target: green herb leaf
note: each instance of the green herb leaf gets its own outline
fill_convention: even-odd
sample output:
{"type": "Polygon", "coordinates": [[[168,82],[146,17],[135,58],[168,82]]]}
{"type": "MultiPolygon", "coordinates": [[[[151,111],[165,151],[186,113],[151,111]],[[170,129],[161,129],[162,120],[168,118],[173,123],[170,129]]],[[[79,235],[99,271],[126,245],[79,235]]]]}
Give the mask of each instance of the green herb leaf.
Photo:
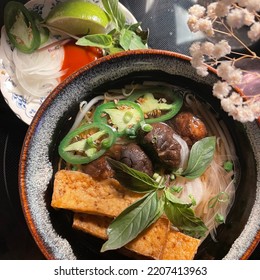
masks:
{"type": "Polygon", "coordinates": [[[164,209],[166,215],[173,225],[186,234],[196,238],[199,238],[205,235],[205,232],[208,230],[204,223],[200,218],[195,216],[194,211],[190,208],[191,204],[189,204],[181,203],[179,199],[174,197],[170,192],[166,190],[165,192],[166,198],[164,209]]]}
{"type": "Polygon", "coordinates": [[[180,199],[176,197],[176,196],[172,194],[171,189],[166,189],[164,192],[166,199],[166,201],[169,201],[175,205],[181,208],[188,208],[193,204],[188,204],[184,202],[180,199]]]}
{"type": "Polygon", "coordinates": [[[125,187],[135,192],[148,192],[156,189],[159,187],[159,183],[157,182],[145,173],[139,171],[129,167],[125,164],[107,157],[107,160],[112,167],[115,171],[116,172],[115,176],[118,181],[125,187]]]}
{"type": "Polygon", "coordinates": [[[133,31],[128,29],[122,29],[120,33],[120,37],[119,42],[120,46],[125,50],[144,49],[148,47],[143,43],[143,42],[141,38],[133,31]]]}
{"type": "Polygon", "coordinates": [[[111,35],[105,34],[95,34],[91,35],[88,35],[84,36],[78,40],[77,39],[76,45],[85,46],[91,46],[103,48],[105,49],[113,47],[113,39],[111,35]]]}
{"type": "Polygon", "coordinates": [[[200,177],[208,167],[212,160],[214,155],[216,142],[216,137],[212,136],[213,137],[208,137],[201,139],[203,140],[198,141],[193,145],[191,149],[189,158],[188,165],[185,171],[181,173],[181,175],[189,179],[194,179],[200,177]]]}
{"type": "Polygon", "coordinates": [[[135,238],[144,230],[159,218],[158,211],[160,205],[158,196],[156,192],[151,192],[131,205],[127,208],[112,222],[108,228],[108,241],[104,243],[101,249],[101,252],[120,248],[125,245],[131,241],[135,238]]]}
{"type": "Polygon", "coordinates": [[[126,22],[125,16],[123,12],[119,9],[119,5],[118,0],[102,0],[102,3],[106,12],[109,16],[110,17],[112,22],[116,25],[116,28],[120,30],[121,29],[123,28],[126,22]]]}

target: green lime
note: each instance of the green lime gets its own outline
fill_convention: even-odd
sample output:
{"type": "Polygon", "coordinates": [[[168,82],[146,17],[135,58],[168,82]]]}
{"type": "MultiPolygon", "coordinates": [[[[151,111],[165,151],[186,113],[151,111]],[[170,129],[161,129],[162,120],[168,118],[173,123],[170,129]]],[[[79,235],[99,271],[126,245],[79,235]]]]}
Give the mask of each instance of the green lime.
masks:
{"type": "Polygon", "coordinates": [[[96,34],[105,33],[105,29],[109,22],[109,18],[105,12],[105,11],[95,4],[87,2],[80,0],[73,1],[63,2],[56,5],[50,12],[46,19],[46,24],[51,27],[54,27],[73,35],[77,35],[96,34]]]}

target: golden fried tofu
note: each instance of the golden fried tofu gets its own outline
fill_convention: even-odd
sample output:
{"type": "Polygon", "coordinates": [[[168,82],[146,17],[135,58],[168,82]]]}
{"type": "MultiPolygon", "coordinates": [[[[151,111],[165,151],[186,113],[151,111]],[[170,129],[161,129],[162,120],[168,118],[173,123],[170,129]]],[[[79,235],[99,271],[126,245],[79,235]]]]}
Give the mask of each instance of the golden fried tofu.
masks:
{"type": "MultiPolygon", "coordinates": [[[[170,225],[169,220],[165,219],[159,219],[147,229],[136,238],[132,241],[125,245],[125,248],[138,254],[154,259],[158,259],[162,253],[163,247],[166,242],[166,238],[170,225]]],[[[112,219],[107,217],[92,215],[85,214],[81,213],[75,213],[73,221],[73,228],[83,231],[105,240],[107,239],[107,228],[112,221],[112,219]]]]}
{"type": "Polygon", "coordinates": [[[167,260],[192,260],[194,257],[200,244],[200,240],[189,236],[177,231],[172,228],[171,228],[168,233],[165,246],[161,256],[160,255],[160,259],[167,260]]]}
{"type": "Polygon", "coordinates": [[[106,240],[107,238],[107,232],[106,232],[109,225],[112,221],[113,219],[109,217],[104,216],[100,216],[82,213],[74,213],[74,215],[72,227],[75,229],[83,231],[99,238],[102,239],[106,240]]]}
{"type": "MultiPolygon", "coordinates": [[[[146,257],[154,259],[175,260],[192,260],[197,251],[200,241],[200,240],[190,237],[179,232],[170,227],[170,223],[168,219],[164,218],[161,218],[153,224],[136,238],[124,247],[129,250],[146,257]]],[[[93,215],[78,213],[74,213],[73,228],[84,231],[97,237],[106,240],[107,236],[106,230],[112,220],[111,218],[93,215]]]]}
{"type": "Polygon", "coordinates": [[[75,212],[79,212],[88,213],[113,217],[117,216],[126,208],[131,204],[142,196],[141,194],[135,193],[121,186],[117,180],[111,178],[98,182],[88,175],[77,171],[59,170],[55,175],[53,192],[51,206],[55,208],[61,208],[71,210],[75,212]]]}
{"type": "MultiPolygon", "coordinates": [[[[138,199],[142,197],[142,194],[135,193],[121,186],[117,180],[111,178],[101,181],[97,181],[87,174],[75,171],[59,170],[55,176],[53,193],[51,205],[55,208],[61,208],[75,211],[73,224],[73,228],[89,233],[99,238],[107,240],[107,229],[113,218],[117,216],[126,208],[138,199]]],[[[193,259],[200,243],[200,240],[185,235],[175,230],[171,227],[168,218],[162,217],[153,224],[136,238],[124,247],[128,250],[149,258],[156,259],[186,260],[193,259]]]]}

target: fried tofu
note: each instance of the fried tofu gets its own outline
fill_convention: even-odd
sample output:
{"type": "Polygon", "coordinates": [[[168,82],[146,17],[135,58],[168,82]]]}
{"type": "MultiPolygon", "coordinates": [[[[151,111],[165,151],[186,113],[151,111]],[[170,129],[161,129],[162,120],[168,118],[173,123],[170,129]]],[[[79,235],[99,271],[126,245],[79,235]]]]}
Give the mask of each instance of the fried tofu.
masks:
{"type": "Polygon", "coordinates": [[[165,246],[160,257],[160,259],[165,260],[190,260],[194,259],[194,257],[200,244],[200,240],[189,236],[182,233],[171,228],[171,229],[168,233],[165,246]]]}
{"type": "MultiPolygon", "coordinates": [[[[154,259],[158,259],[162,253],[163,248],[166,241],[167,233],[169,229],[170,224],[167,219],[159,219],[147,229],[136,238],[125,246],[127,249],[138,254],[154,259]]],[[[79,213],[75,213],[73,221],[73,228],[80,230],[93,235],[99,238],[106,240],[107,238],[107,229],[112,220],[111,218],[98,216],[79,213]]]]}
{"type": "Polygon", "coordinates": [[[75,212],[80,212],[112,217],[116,217],[126,208],[142,196],[141,194],[135,193],[121,186],[117,180],[110,178],[100,182],[95,180],[89,175],[76,171],[60,170],[55,175],[54,185],[51,206],[55,208],[59,208],[71,210],[75,212]]]}
{"type": "MultiPolygon", "coordinates": [[[[55,176],[54,185],[51,205],[55,208],[60,208],[75,211],[73,224],[73,228],[83,231],[105,240],[107,239],[107,229],[112,220],[116,217],[126,208],[138,199],[144,194],[135,193],[121,186],[117,180],[111,178],[101,181],[97,181],[87,174],[75,171],[59,170],[55,176]]],[[[171,227],[168,218],[162,217],[153,224],[136,238],[125,246],[127,250],[149,258],[155,259],[188,260],[193,259],[200,243],[200,240],[185,235],[175,230],[171,227]]]]}
{"type": "MultiPolygon", "coordinates": [[[[136,253],[153,259],[172,260],[192,260],[196,253],[201,240],[199,240],[185,235],[175,230],[171,227],[168,219],[164,218],[160,218],[146,230],[135,239],[126,245],[125,248],[136,253]]],[[[111,218],[79,213],[74,213],[73,228],[83,231],[105,240],[107,239],[107,228],[112,220],[111,218]]]]}

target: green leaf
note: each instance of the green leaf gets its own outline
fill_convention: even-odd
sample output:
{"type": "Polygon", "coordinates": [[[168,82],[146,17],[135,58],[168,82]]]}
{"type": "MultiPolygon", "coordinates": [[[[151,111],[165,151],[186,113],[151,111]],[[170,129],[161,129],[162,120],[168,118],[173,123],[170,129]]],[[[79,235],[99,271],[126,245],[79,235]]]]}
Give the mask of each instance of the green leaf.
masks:
{"type": "Polygon", "coordinates": [[[102,245],[101,252],[120,248],[125,245],[131,241],[135,238],[144,230],[159,218],[158,211],[160,205],[158,196],[156,192],[151,192],[131,205],[127,208],[109,225],[108,230],[108,240],[102,245]]]}
{"type": "Polygon", "coordinates": [[[180,199],[178,198],[174,195],[172,193],[170,189],[166,189],[164,192],[166,199],[166,201],[169,201],[175,205],[181,208],[188,208],[192,205],[190,204],[188,204],[184,202],[180,199]]]}
{"type": "Polygon", "coordinates": [[[87,35],[77,40],[76,44],[82,46],[92,46],[97,47],[104,48],[104,49],[113,47],[113,39],[111,35],[105,34],[94,34],[92,35],[87,35]]]}
{"type": "Polygon", "coordinates": [[[110,158],[107,158],[107,160],[111,166],[115,171],[115,178],[125,187],[135,192],[148,192],[154,190],[155,190],[159,187],[159,183],[157,182],[148,175],[147,174],[134,169],[129,167],[125,164],[121,162],[114,160],[110,158]]]}
{"type": "Polygon", "coordinates": [[[130,30],[136,32],[136,31],[141,25],[141,23],[139,22],[138,22],[128,25],[126,23],[125,28],[130,30]]]}
{"type": "Polygon", "coordinates": [[[124,49],[117,47],[113,47],[108,49],[107,50],[109,54],[112,54],[122,52],[124,51],[124,49]]]}
{"type": "Polygon", "coordinates": [[[188,206],[191,204],[184,204],[179,202],[175,203],[175,199],[168,200],[169,196],[167,195],[165,203],[164,210],[166,215],[173,225],[179,229],[181,231],[186,234],[196,238],[199,238],[205,235],[206,231],[208,230],[204,223],[200,218],[195,216],[194,211],[188,206]]]}
{"type": "Polygon", "coordinates": [[[120,46],[125,50],[146,49],[147,47],[143,42],[141,38],[135,32],[128,29],[122,29],[120,33],[120,37],[119,42],[120,46]]]}
{"type": "Polygon", "coordinates": [[[187,167],[184,172],[181,173],[181,175],[189,179],[194,179],[200,177],[208,167],[212,160],[214,155],[216,142],[216,137],[214,136],[210,136],[212,137],[208,137],[201,139],[203,140],[198,141],[193,145],[191,149],[187,167]]]}
{"type": "Polygon", "coordinates": [[[117,29],[121,30],[124,26],[126,22],[125,16],[123,12],[119,9],[119,5],[118,0],[102,0],[102,3],[106,12],[109,16],[110,17],[112,22],[115,24],[117,29]]]}

